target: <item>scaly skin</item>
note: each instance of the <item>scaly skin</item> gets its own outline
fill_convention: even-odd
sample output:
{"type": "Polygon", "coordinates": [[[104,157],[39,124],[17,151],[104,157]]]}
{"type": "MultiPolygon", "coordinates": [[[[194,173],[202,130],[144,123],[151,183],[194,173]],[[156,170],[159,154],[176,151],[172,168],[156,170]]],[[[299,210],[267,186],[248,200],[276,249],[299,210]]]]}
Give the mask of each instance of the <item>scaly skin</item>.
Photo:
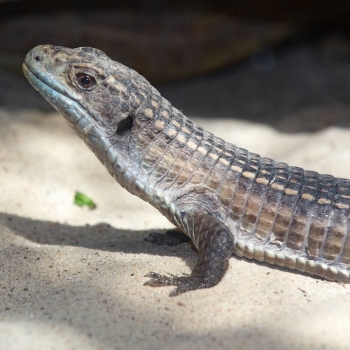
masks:
{"type": "Polygon", "coordinates": [[[30,82],[66,119],[68,123],[84,141],[110,173],[125,189],[153,205],[175,225],[191,238],[199,253],[198,261],[191,275],[182,277],[164,276],[152,272],[146,276],[152,278],[145,284],[153,286],[175,285],[172,296],[191,290],[214,286],[221,280],[228,266],[228,261],[232,254],[296,270],[333,281],[350,282],[350,180],[320,174],[271,160],[232,145],[204,130],[188,119],[165,99],[138,73],[110,59],[101,51],[90,48],[71,49],[46,45],[33,48],[27,55],[23,67],[24,73],[30,82]]]}

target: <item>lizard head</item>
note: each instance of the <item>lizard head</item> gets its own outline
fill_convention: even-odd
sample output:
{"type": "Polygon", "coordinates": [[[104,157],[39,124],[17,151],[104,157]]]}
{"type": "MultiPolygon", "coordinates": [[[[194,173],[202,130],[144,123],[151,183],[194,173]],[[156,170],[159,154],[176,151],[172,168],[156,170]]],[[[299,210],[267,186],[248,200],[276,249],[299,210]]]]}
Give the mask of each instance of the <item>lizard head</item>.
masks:
{"type": "Polygon", "coordinates": [[[23,70],[25,75],[34,88],[64,116],[69,124],[76,130],[79,136],[85,139],[86,128],[90,125],[96,126],[107,137],[112,138],[116,133],[120,122],[135,115],[142,107],[143,102],[148,99],[150,91],[150,85],[147,80],[133,70],[119,63],[112,60],[101,51],[93,48],[85,47],[73,49],[49,45],[41,45],[32,49],[27,55],[23,64],[23,70]]]}
{"type": "Polygon", "coordinates": [[[127,147],[126,139],[131,134],[134,120],[151,94],[151,86],[148,81],[135,71],[119,63],[112,60],[101,51],[93,48],[84,47],[73,49],[49,45],[41,45],[32,49],[26,56],[23,66],[23,72],[35,89],[58,111],[64,116],[67,122],[84,141],[111,173],[121,173],[127,166],[125,158],[123,167],[116,159],[123,160],[127,147]]]}

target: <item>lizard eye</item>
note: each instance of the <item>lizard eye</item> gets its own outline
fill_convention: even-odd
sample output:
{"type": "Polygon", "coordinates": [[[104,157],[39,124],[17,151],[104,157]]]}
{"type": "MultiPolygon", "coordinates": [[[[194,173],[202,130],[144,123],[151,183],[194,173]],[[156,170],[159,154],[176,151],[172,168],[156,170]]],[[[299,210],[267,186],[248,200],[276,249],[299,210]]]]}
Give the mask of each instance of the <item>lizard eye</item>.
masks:
{"type": "Polygon", "coordinates": [[[83,88],[84,89],[88,89],[95,85],[96,84],[96,80],[90,75],[82,73],[78,73],[80,74],[77,74],[77,79],[79,86],[83,88]]]}

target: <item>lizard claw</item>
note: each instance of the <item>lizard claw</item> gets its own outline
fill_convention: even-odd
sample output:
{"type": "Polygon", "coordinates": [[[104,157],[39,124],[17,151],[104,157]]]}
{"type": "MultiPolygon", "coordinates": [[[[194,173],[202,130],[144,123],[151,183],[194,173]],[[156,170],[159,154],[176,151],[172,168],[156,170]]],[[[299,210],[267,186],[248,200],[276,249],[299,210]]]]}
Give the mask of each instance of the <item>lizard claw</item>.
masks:
{"type": "Polygon", "coordinates": [[[167,276],[152,272],[149,273],[144,276],[152,278],[144,283],[144,285],[155,287],[168,286],[175,286],[177,287],[170,292],[169,296],[173,297],[184,293],[188,291],[204,288],[210,287],[210,285],[205,283],[201,280],[193,276],[183,276],[179,277],[174,275],[167,276]]]}
{"type": "Polygon", "coordinates": [[[177,276],[170,275],[169,277],[167,276],[161,275],[157,273],[153,272],[149,272],[143,277],[147,277],[151,278],[151,279],[145,282],[144,285],[155,287],[166,286],[170,285],[174,285],[173,279],[177,276]]]}

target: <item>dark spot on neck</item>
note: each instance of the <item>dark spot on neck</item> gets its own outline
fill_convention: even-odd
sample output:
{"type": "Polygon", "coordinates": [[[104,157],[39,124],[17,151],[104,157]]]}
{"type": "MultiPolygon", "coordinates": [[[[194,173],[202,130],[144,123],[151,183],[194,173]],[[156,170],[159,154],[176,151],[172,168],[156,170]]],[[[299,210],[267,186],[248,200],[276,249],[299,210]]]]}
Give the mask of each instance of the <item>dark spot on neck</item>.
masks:
{"type": "Polygon", "coordinates": [[[116,134],[120,136],[125,136],[129,134],[130,134],[133,124],[133,120],[131,116],[129,115],[128,117],[122,120],[118,123],[117,128],[116,134]]]}

